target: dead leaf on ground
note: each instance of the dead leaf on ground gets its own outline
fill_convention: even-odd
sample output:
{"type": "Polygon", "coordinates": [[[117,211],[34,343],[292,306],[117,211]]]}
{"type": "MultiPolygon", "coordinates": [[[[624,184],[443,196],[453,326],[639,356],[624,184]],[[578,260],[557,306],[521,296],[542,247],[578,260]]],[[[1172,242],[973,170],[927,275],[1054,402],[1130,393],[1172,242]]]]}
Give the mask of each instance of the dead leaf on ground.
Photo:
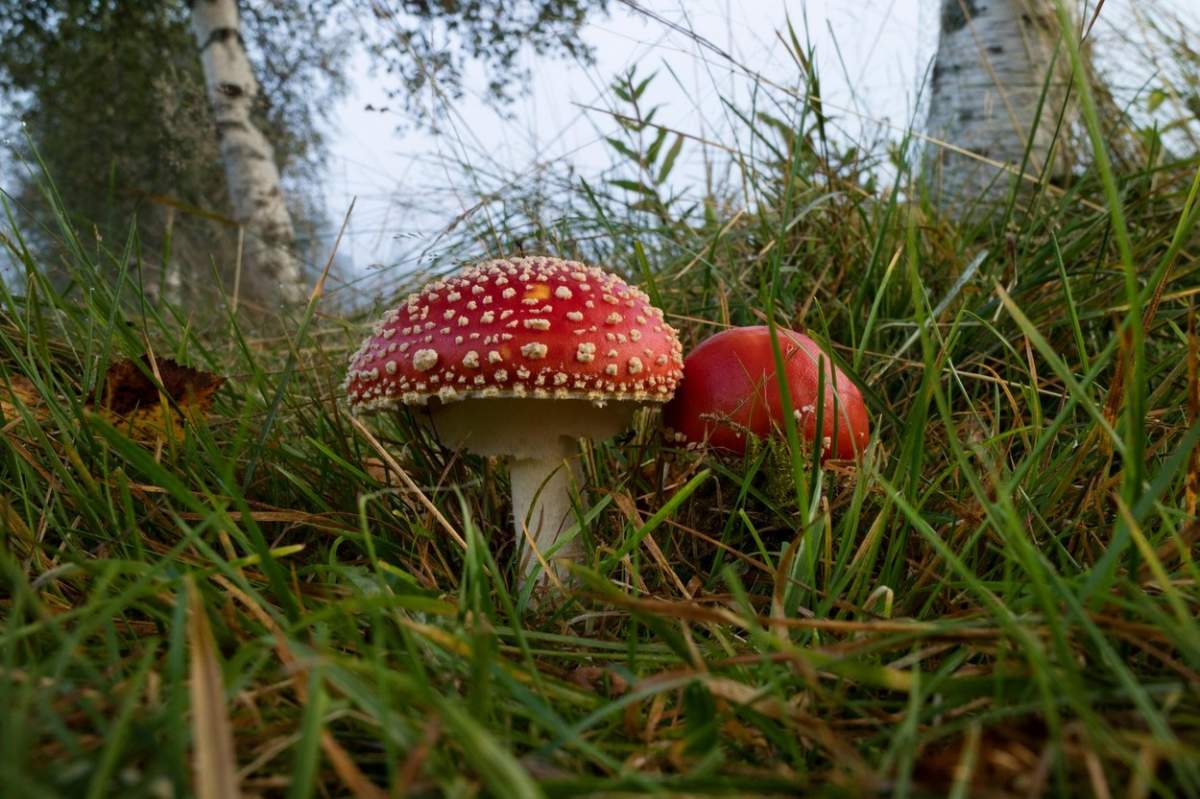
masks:
{"type": "Polygon", "coordinates": [[[1042,761],[1048,739],[1048,732],[1043,722],[1035,718],[1027,718],[979,730],[930,745],[922,752],[915,765],[914,777],[922,784],[944,790],[957,782],[971,787],[971,795],[1010,795],[1015,792],[1029,795],[1031,787],[1041,785],[1045,778],[1042,761]]]}
{"type": "Polygon", "coordinates": [[[570,680],[586,690],[610,698],[623,695],[628,691],[628,682],[615,671],[607,667],[599,666],[582,666],[573,670],[570,674],[570,680]]]}
{"type": "Polygon", "coordinates": [[[32,382],[21,374],[9,374],[7,383],[0,379],[0,416],[9,421],[20,419],[21,415],[17,407],[18,402],[34,413],[35,419],[44,417],[44,403],[40,394],[32,382]]]}
{"type": "Polygon", "coordinates": [[[140,361],[124,360],[115,362],[108,368],[99,399],[93,396],[89,403],[107,421],[125,432],[136,441],[149,442],[162,438],[182,439],[184,419],[204,418],[211,407],[215,393],[224,381],[223,377],[182,365],[171,359],[160,358],[151,363],[149,356],[143,356],[140,361]],[[162,392],[150,376],[155,374],[154,365],[161,380],[162,392]]]}
{"type": "Polygon", "coordinates": [[[27,556],[31,551],[37,551],[37,545],[36,536],[26,523],[19,512],[15,509],[7,498],[0,496],[0,541],[12,539],[18,553],[23,557],[27,556]]]}
{"type": "Polygon", "coordinates": [[[381,459],[373,457],[367,457],[363,459],[364,470],[370,478],[387,487],[398,487],[404,485],[395,474],[381,459]]]}
{"type": "MultiPolygon", "coordinates": [[[[171,359],[161,358],[152,362],[147,354],[137,361],[127,359],[114,362],[108,368],[98,397],[94,392],[85,405],[108,422],[139,442],[150,443],[166,438],[180,440],[183,436],[183,422],[187,419],[200,419],[208,414],[216,392],[226,379],[220,376],[182,365],[171,359]],[[161,392],[151,375],[155,375],[155,365],[162,384],[161,392]]],[[[35,385],[25,375],[11,374],[0,380],[0,416],[7,424],[23,418],[18,408],[21,404],[39,421],[49,417],[45,400],[35,385]]]]}

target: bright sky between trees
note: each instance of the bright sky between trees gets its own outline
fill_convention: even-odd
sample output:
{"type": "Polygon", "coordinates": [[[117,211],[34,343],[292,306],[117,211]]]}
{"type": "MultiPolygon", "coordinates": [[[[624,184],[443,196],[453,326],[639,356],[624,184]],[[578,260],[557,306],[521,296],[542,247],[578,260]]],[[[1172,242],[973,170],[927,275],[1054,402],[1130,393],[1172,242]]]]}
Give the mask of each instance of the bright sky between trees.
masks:
{"type": "MultiPolygon", "coordinates": [[[[788,86],[798,82],[798,69],[778,33],[785,32],[789,13],[797,34],[809,37],[816,51],[827,109],[836,116],[847,140],[878,137],[882,126],[901,131],[912,118],[918,85],[936,44],[936,5],[928,0],[887,0],[792,2],[781,0],[646,0],[640,5],[661,18],[692,32],[733,57],[735,65],[682,32],[615,2],[608,17],[596,17],[583,33],[595,49],[596,64],[589,66],[526,56],[534,74],[526,96],[500,112],[486,106],[476,91],[455,104],[441,122],[442,136],[408,125],[397,104],[388,101],[382,77],[369,75],[365,57],[354,63],[355,73],[363,76],[337,111],[325,199],[331,216],[339,223],[353,196],[358,200],[341,250],[359,272],[374,267],[415,268],[420,244],[474,204],[474,187],[458,165],[465,162],[485,174],[535,175],[542,164],[566,160],[589,180],[609,166],[611,153],[603,141],[618,125],[602,111],[613,106],[608,83],[634,65],[642,77],[656,72],[648,105],[663,104],[658,120],[674,128],[728,143],[734,126],[722,99],[747,102],[754,85],[751,72],[788,86]]],[[[702,148],[689,145],[673,179],[680,188],[703,187],[702,148]]],[[[476,71],[474,87],[482,86],[482,76],[476,71]]]]}

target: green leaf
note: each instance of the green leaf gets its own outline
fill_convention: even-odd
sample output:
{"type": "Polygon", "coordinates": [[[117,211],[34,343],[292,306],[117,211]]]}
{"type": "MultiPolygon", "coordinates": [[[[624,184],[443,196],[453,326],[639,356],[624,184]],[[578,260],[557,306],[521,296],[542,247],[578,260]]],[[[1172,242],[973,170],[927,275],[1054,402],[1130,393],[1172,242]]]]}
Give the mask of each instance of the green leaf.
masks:
{"type": "Polygon", "coordinates": [[[641,161],[639,154],[619,139],[612,137],[606,137],[606,142],[619,153],[628,159],[640,165],[641,161]]]}
{"type": "Polygon", "coordinates": [[[681,134],[677,134],[674,142],[668,151],[660,167],[655,180],[656,185],[661,185],[669,176],[682,149],[685,137],[681,134]]]}
{"type": "Polygon", "coordinates": [[[635,101],[640,99],[642,95],[657,73],[655,72],[645,78],[633,88],[633,97],[635,101]]]}
{"type": "Polygon", "coordinates": [[[660,128],[655,139],[647,149],[645,161],[647,165],[652,165],[657,159],[659,152],[669,133],[666,128],[660,128]]]}
{"type": "Polygon", "coordinates": [[[640,182],[621,179],[612,179],[607,182],[613,185],[624,190],[645,195],[651,197],[656,197],[657,195],[654,189],[640,182]]]}

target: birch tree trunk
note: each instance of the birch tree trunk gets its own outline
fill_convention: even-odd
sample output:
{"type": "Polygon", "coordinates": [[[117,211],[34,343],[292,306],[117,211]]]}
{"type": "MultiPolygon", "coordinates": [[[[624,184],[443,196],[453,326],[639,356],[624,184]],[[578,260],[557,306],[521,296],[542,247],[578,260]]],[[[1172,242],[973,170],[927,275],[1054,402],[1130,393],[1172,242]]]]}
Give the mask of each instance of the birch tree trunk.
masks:
{"type": "Polygon", "coordinates": [[[1024,174],[1039,177],[1048,164],[1051,178],[1066,177],[1078,154],[1071,151],[1071,132],[1078,119],[1074,102],[1066,104],[1071,83],[1070,62],[1064,47],[1053,58],[1060,35],[1053,0],[942,0],[939,43],[933,71],[927,134],[937,140],[928,144],[924,161],[925,180],[939,209],[959,219],[975,211],[988,212],[1006,200],[1028,145],[1030,150],[1024,174]],[[943,146],[942,141],[988,160],[963,155],[943,146]],[[1047,93],[1039,113],[1038,103],[1044,89],[1047,93]]]}
{"type": "Polygon", "coordinates": [[[285,203],[272,146],[253,122],[251,113],[260,90],[244,47],[236,0],[189,0],[193,32],[201,57],[209,100],[215,122],[228,189],[236,218],[246,229],[245,267],[243,281],[248,296],[262,303],[295,304],[304,300],[306,293],[300,261],[294,253],[295,235],[291,217],[285,203]]]}

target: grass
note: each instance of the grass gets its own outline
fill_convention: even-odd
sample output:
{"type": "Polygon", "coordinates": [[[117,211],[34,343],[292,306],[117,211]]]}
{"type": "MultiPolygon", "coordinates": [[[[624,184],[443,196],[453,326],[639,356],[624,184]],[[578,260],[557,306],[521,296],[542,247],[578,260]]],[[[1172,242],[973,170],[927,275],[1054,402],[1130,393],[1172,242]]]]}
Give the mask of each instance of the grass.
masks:
{"type": "Polygon", "coordinates": [[[139,245],[79,238],[60,206],[51,249],[32,250],[11,212],[1,242],[24,275],[0,295],[0,623],[0,780],[6,796],[310,796],[828,795],[833,796],[1200,795],[1200,648],[1196,500],[1200,482],[1200,356],[1195,319],[1199,160],[1155,155],[1126,175],[1110,170],[1015,195],[1003,217],[972,225],[941,221],[910,188],[914,144],[900,146],[894,187],[881,186],[875,164],[829,140],[820,104],[800,104],[784,119],[757,107],[742,112],[751,145],[736,155],[739,190],[692,207],[668,194],[666,179],[683,144],[637,107],[644,84],[631,75],[616,94],[627,106],[621,182],[583,185],[554,216],[464,224],[457,252],[508,253],[518,239],[606,264],[644,285],[692,345],[722,325],[763,322],[807,329],[862,387],[873,416],[872,444],[862,465],[817,463],[792,434],[733,462],[664,445],[651,414],[628,434],[585,451],[590,505],[581,509],[587,553],[577,592],[533,607],[513,590],[513,547],[498,464],[445,451],[406,413],[352,422],[336,387],[373,314],[339,314],[318,293],[307,308],[256,329],[242,317],[150,304],[139,288],[139,245]],[[179,436],[131,426],[94,406],[110,363],[150,353],[227,377],[208,413],[186,415],[179,436]]]}

